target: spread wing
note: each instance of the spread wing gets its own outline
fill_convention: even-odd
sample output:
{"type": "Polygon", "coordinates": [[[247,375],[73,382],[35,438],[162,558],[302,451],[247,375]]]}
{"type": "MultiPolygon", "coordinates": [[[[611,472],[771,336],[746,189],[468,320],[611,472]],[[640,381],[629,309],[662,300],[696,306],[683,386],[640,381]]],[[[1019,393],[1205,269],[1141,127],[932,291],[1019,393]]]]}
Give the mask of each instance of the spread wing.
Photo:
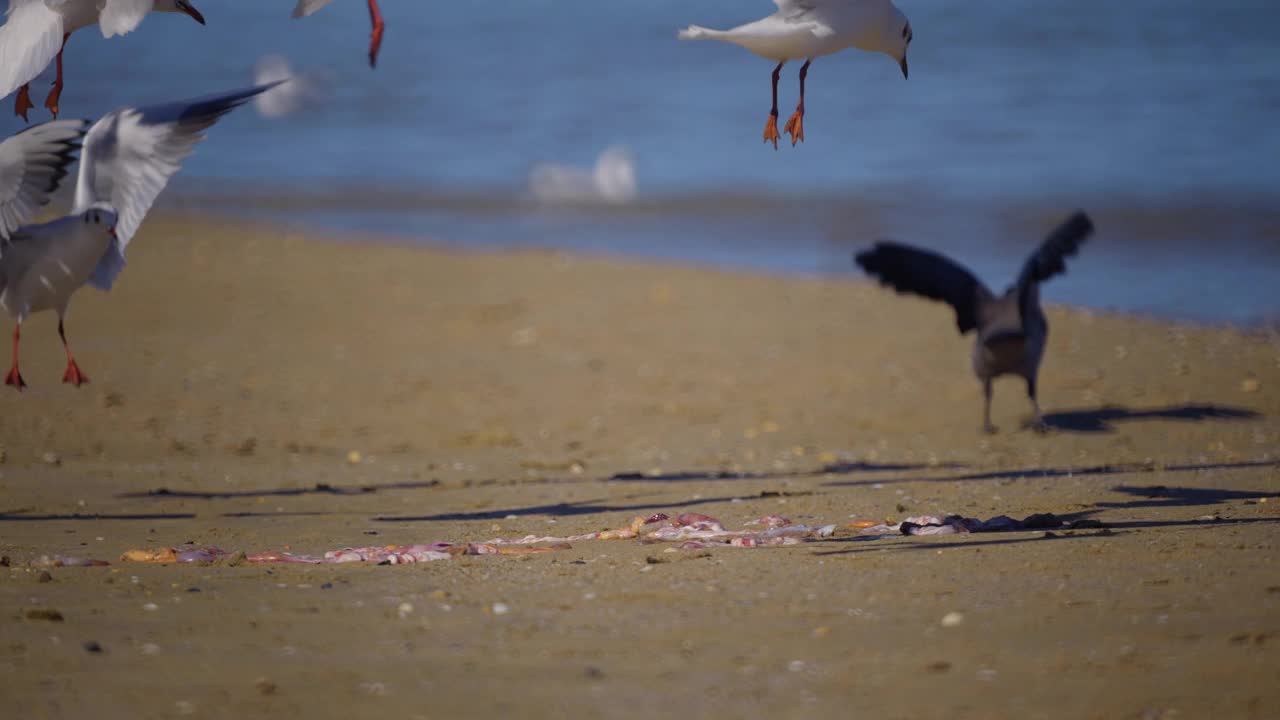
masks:
{"type": "Polygon", "coordinates": [[[963,334],[977,327],[979,305],[992,299],[990,291],[968,270],[940,254],[906,245],[882,240],[871,249],[855,255],[855,262],[869,274],[876,277],[884,284],[902,293],[909,293],[948,303],[955,310],[958,329],[963,334]]]}
{"type": "Polygon", "coordinates": [[[61,46],[63,35],[62,16],[47,6],[44,0],[11,0],[4,25],[0,26],[0,97],[7,96],[37,77],[53,60],[61,46]]]}
{"type": "Polygon", "coordinates": [[[332,0],[298,0],[291,17],[298,18],[308,16],[320,9],[322,7],[328,4],[332,0]]]}
{"type": "Polygon", "coordinates": [[[89,123],[78,119],[65,119],[40,124],[18,133],[0,142],[0,240],[8,240],[18,228],[32,220],[39,209],[45,205],[64,177],[89,123]]]}
{"type": "Polygon", "coordinates": [[[1054,276],[1065,272],[1065,260],[1075,254],[1095,228],[1091,220],[1083,211],[1077,211],[1051,232],[1037,249],[1026,261],[1018,277],[1016,286],[1020,301],[1026,298],[1029,290],[1054,276]]]}
{"type": "Polygon", "coordinates": [[[157,197],[213,124],[222,116],[273,85],[262,85],[251,88],[189,101],[135,108],[124,108],[107,114],[90,128],[83,145],[73,213],[81,213],[95,204],[107,204],[117,212],[116,251],[106,253],[94,277],[94,286],[109,288],[111,281],[123,266],[124,251],[157,197]]]}

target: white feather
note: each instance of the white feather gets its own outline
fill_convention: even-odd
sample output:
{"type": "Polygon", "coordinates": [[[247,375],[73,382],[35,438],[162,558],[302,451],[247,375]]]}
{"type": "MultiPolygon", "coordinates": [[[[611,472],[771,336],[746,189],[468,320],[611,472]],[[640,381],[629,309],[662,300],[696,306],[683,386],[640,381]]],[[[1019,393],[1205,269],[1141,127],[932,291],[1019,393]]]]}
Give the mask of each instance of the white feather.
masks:
{"type": "Polygon", "coordinates": [[[154,0],[105,0],[98,22],[103,36],[107,38],[128,33],[136,29],[146,15],[154,9],[155,4],[154,0]]]}
{"type": "Polygon", "coordinates": [[[49,7],[44,0],[11,0],[6,21],[0,28],[0,97],[7,96],[37,77],[57,55],[63,39],[63,22],[62,15],[49,7]]]}
{"type": "Polygon", "coordinates": [[[327,4],[332,0],[298,0],[291,17],[298,18],[309,16],[327,4]]]}

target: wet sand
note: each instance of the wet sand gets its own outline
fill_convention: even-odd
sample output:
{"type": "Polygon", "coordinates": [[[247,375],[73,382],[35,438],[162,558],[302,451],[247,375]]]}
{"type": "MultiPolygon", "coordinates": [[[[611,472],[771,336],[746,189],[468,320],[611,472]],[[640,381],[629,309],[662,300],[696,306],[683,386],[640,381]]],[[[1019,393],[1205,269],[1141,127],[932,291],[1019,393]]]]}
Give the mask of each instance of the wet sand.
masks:
{"type": "Polygon", "coordinates": [[[1043,437],[1019,427],[1029,408],[1017,380],[997,383],[994,437],[980,435],[980,393],[949,311],[853,280],[784,278],[539,252],[489,254],[342,242],[266,226],[170,214],[149,220],[130,250],[130,265],[112,294],[83,290],[73,301],[66,329],[90,384],[78,390],[59,383],[64,362],[50,313],[24,325],[22,369],[30,390],[0,393],[0,547],[12,566],[0,569],[0,697],[15,717],[632,717],[660,713],[689,717],[1070,718],[1279,717],[1280,577],[1274,562],[1280,499],[1280,340],[1275,333],[1188,326],[1054,308],[1041,399],[1054,430],[1043,437]],[[790,547],[669,551],[632,540],[588,541],[544,555],[463,557],[413,566],[155,566],[117,562],[123,550],[184,544],[315,553],[341,547],[592,532],[656,512],[706,512],[732,527],[773,512],[807,524],[840,524],[835,538],[790,547]],[[1021,517],[1043,512],[1103,522],[1103,528],[949,536],[862,538],[845,523],[926,514],[1021,517]],[[49,552],[112,560],[111,567],[34,569],[28,563],[49,552]]]}

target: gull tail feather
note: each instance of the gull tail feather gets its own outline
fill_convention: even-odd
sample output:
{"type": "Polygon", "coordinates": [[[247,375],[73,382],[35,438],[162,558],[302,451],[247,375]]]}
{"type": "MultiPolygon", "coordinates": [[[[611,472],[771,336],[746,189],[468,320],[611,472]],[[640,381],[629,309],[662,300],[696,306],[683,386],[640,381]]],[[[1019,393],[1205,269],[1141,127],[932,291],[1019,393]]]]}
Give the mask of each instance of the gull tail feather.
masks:
{"type": "Polygon", "coordinates": [[[678,32],[679,39],[686,40],[715,39],[723,38],[727,33],[720,31],[695,25],[690,26],[678,32]]]}

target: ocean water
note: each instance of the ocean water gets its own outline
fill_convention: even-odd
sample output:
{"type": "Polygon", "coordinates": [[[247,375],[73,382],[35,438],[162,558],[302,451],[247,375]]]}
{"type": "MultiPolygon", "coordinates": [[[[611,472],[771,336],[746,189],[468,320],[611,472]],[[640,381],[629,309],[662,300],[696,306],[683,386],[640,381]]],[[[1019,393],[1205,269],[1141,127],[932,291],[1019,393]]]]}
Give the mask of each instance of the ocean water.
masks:
{"type": "MultiPolygon", "coordinates": [[[[1046,230],[1076,207],[1090,211],[1099,233],[1044,294],[1049,301],[1208,322],[1276,323],[1280,315],[1280,5],[1266,0],[1029,0],[974,3],[901,0],[915,32],[907,81],[890,58],[851,50],[815,61],[808,76],[805,144],[773,150],[759,139],[768,110],[771,63],[733,45],[677,41],[676,30],[690,23],[726,28],[773,11],[766,0],[515,0],[481,3],[381,0],[387,29],[378,69],[367,67],[368,18],[363,0],[338,0],[308,19],[290,20],[291,0],[194,0],[209,21],[203,28],[184,16],[150,16],[135,35],[105,41],[90,28],[71,38],[65,59],[64,115],[95,116],[120,105],[172,100],[249,84],[262,57],[283,56],[316,87],[318,99],[304,111],[278,119],[240,110],[216,126],[161,200],[327,228],[478,247],[556,247],[770,271],[856,276],[849,253],[883,236],[920,244],[960,258],[994,287],[1003,287],[1046,230]],[[543,162],[589,168],[603,149],[626,146],[635,158],[636,196],[627,202],[545,203],[530,191],[529,174],[543,162]]],[[[778,101],[784,119],[796,100],[798,62],[784,68],[778,101]]],[[[0,132],[15,132],[23,123],[0,112],[0,132]]],[[[31,93],[38,106],[50,74],[31,93]]]]}

